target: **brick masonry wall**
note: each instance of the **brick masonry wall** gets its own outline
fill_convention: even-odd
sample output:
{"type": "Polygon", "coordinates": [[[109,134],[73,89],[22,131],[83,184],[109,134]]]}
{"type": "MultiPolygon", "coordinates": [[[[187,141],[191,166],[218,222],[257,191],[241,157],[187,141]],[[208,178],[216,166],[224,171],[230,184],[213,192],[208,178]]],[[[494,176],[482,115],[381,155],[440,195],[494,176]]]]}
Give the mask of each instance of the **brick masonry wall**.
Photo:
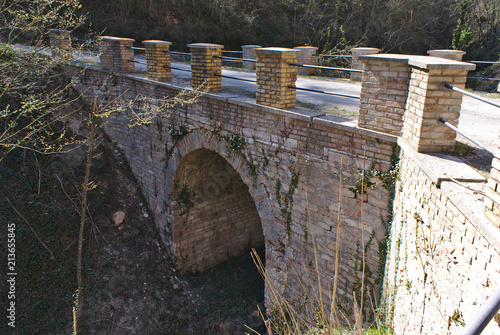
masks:
{"type": "Polygon", "coordinates": [[[134,39],[111,37],[101,37],[101,43],[100,47],[101,51],[100,59],[102,68],[111,71],[119,73],[135,73],[134,53],[132,49],[134,39]]]}
{"type": "Polygon", "coordinates": [[[222,88],[221,79],[221,59],[214,56],[221,56],[222,45],[212,44],[194,43],[189,45],[191,52],[191,63],[192,75],[191,79],[193,88],[198,88],[204,84],[208,92],[220,92],[222,88]]]}
{"type": "Polygon", "coordinates": [[[488,181],[487,193],[484,201],[485,205],[484,211],[486,216],[497,226],[500,227],[500,147],[497,147],[493,158],[492,165],[488,181]]]}
{"type": "Polygon", "coordinates": [[[171,65],[169,49],[171,42],[155,40],[148,40],[143,42],[145,49],[147,64],[147,74],[149,79],[159,81],[171,81],[171,71],[170,67],[171,65]]]}
{"type": "Polygon", "coordinates": [[[256,74],[257,87],[256,96],[256,102],[261,105],[279,108],[293,108],[296,104],[296,90],[288,86],[294,86],[297,78],[297,67],[289,65],[289,63],[297,63],[297,58],[298,50],[282,48],[262,48],[256,50],[257,57],[256,74]]]}
{"type": "MultiPolygon", "coordinates": [[[[111,114],[104,129],[124,152],[141,186],[161,236],[179,266],[182,261],[191,262],[192,268],[197,269],[197,261],[188,252],[182,260],[178,248],[179,244],[185,250],[191,250],[199,245],[186,245],[189,240],[177,240],[176,229],[182,222],[176,212],[178,202],[174,202],[176,173],[186,157],[195,150],[204,148],[217,154],[231,165],[249,190],[259,216],[266,248],[266,270],[270,280],[297,304],[305,301],[301,282],[313,284],[317,282],[313,274],[314,259],[312,231],[316,240],[323,293],[327,301],[333,283],[336,236],[340,182],[342,178],[342,213],[340,227],[339,300],[346,311],[353,308],[352,293],[361,280],[359,268],[362,244],[366,247],[369,287],[378,292],[379,244],[384,242],[386,229],[380,218],[387,215],[388,193],[378,181],[365,196],[356,195],[348,189],[359,181],[365,155],[365,166],[384,171],[389,170],[395,142],[394,137],[327,120],[259,105],[213,94],[206,94],[195,104],[168,110],[163,118],[154,120],[149,126],[129,127],[129,114],[111,114]],[[365,225],[360,224],[362,204],[365,225]],[[343,174],[339,174],[343,158],[343,174]],[[363,242],[361,231],[366,232],[363,242]]],[[[132,99],[139,93],[156,97],[172,96],[182,89],[166,83],[152,82],[144,78],[122,74],[110,77],[107,72],[91,66],[82,75],[77,68],[72,68],[74,79],[81,89],[86,89],[86,97],[99,96],[99,101],[108,101],[118,94],[125,92],[124,99],[132,99]],[[108,84],[104,87],[99,87],[106,79],[108,84]]],[[[232,201],[217,197],[221,214],[232,212],[229,206],[232,201]]],[[[218,251],[212,258],[217,259],[225,252],[218,251]]],[[[198,218],[204,215],[200,204],[198,218]]],[[[234,191],[235,197],[243,191],[234,191]]]]}
{"type": "Polygon", "coordinates": [[[398,62],[392,62],[375,60],[365,62],[363,69],[362,80],[362,84],[358,123],[360,127],[400,136],[403,125],[403,120],[408,92],[408,88],[411,69],[407,64],[398,62]]]}
{"type": "MultiPolygon", "coordinates": [[[[479,175],[476,183],[465,183],[478,193],[471,191],[454,182],[448,181],[438,181],[431,175],[454,176],[449,170],[451,157],[443,156],[442,161],[438,158],[416,153],[406,144],[402,149],[400,174],[394,206],[395,216],[392,228],[390,250],[384,285],[384,300],[387,319],[392,325],[396,334],[458,334],[463,325],[471,320],[478,308],[500,285],[500,235],[498,229],[488,222],[481,212],[484,186],[484,180],[479,175]]],[[[500,334],[498,322],[492,321],[483,334],[500,334]]],[[[462,163],[462,167],[456,171],[463,171],[469,167],[462,163]]]]}

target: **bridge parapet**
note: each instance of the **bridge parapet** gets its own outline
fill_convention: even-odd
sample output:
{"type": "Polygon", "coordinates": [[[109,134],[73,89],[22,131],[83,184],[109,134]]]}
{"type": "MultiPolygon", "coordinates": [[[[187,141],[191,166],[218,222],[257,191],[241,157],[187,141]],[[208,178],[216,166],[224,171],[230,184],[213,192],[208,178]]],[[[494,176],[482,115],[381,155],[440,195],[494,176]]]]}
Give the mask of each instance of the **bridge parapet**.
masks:
{"type": "MultiPolygon", "coordinates": [[[[310,65],[315,65],[317,56],[316,55],[318,49],[317,47],[303,46],[299,46],[297,47],[292,48],[301,52],[297,55],[297,60],[299,64],[310,65]]],[[[302,75],[312,75],[315,73],[315,69],[311,68],[299,68],[298,73],[302,75]]]]}
{"type": "Polygon", "coordinates": [[[52,56],[57,57],[72,58],[71,45],[71,40],[70,31],[66,30],[58,29],[49,29],[49,33],[50,43],[52,50],[52,56]]]}
{"type": "Polygon", "coordinates": [[[459,120],[462,100],[462,95],[445,88],[444,84],[448,83],[460,88],[464,88],[468,71],[474,69],[475,65],[451,60],[433,57],[387,54],[364,56],[359,57],[364,63],[364,70],[361,93],[360,113],[358,123],[361,127],[400,136],[408,142],[415,151],[422,152],[450,152],[454,149],[456,133],[439,122],[440,118],[457,125],[459,120]]]}
{"type": "Polygon", "coordinates": [[[298,50],[283,48],[262,48],[256,50],[257,58],[257,84],[256,103],[261,105],[284,109],[296,107],[296,89],[290,86],[294,86],[297,78],[297,68],[288,64],[291,63],[297,63],[297,58],[298,50]]]}
{"type": "Polygon", "coordinates": [[[191,51],[191,63],[192,75],[191,79],[193,88],[198,88],[205,83],[207,88],[208,92],[221,92],[222,88],[221,77],[221,72],[222,64],[221,59],[215,56],[221,56],[221,52],[224,47],[225,46],[217,44],[195,43],[187,45],[189,46],[191,51]]]}
{"type": "Polygon", "coordinates": [[[100,37],[102,42],[101,47],[101,53],[100,60],[102,69],[122,73],[135,73],[134,54],[132,48],[134,39],[105,36],[100,37]]]}
{"type": "Polygon", "coordinates": [[[497,146],[493,159],[490,173],[488,181],[488,186],[486,195],[484,199],[485,206],[484,211],[489,220],[497,226],[500,227],[500,146],[497,146]]]}
{"type": "Polygon", "coordinates": [[[167,41],[153,40],[147,40],[143,42],[145,48],[147,64],[147,75],[149,79],[157,81],[171,81],[171,70],[170,68],[171,64],[170,57],[169,48],[172,43],[167,41]]]}
{"type": "MultiPolygon", "coordinates": [[[[241,47],[242,49],[242,55],[243,59],[251,59],[255,60],[256,59],[256,55],[255,50],[263,47],[259,45],[245,45],[241,47]]],[[[255,70],[257,65],[253,62],[243,62],[244,69],[245,68],[251,70],[255,70]]]]}

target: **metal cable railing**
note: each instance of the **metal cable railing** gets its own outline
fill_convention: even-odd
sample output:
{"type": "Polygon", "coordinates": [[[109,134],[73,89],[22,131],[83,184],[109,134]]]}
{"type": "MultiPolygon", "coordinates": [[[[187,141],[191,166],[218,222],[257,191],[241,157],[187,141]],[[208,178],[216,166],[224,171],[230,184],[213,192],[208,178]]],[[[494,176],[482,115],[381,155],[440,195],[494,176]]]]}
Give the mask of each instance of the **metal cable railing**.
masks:
{"type": "Polygon", "coordinates": [[[167,53],[180,55],[191,56],[191,53],[180,52],[170,51],[166,51],[167,53]]]}
{"type": "Polygon", "coordinates": [[[449,84],[444,84],[445,87],[457,92],[458,92],[471,97],[494,106],[500,108],[500,104],[490,100],[477,95],[466,91],[462,89],[457,88],[449,84]]]}
{"type": "Polygon", "coordinates": [[[220,51],[223,53],[243,53],[243,51],[235,51],[225,50],[220,51]]]}
{"type": "Polygon", "coordinates": [[[327,70],[342,71],[351,72],[362,73],[363,71],[364,70],[359,70],[343,68],[329,67],[321,66],[317,66],[300,64],[292,63],[288,63],[288,65],[294,66],[307,68],[322,69],[327,70]]]}
{"type": "Polygon", "coordinates": [[[142,62],[134,60],[128,60],[126,61],[140,64],[147,65],[147,63],[146,62],[142,62]]]}
{"type": "Polygon", "coordinates": [[[452,129],[456,132],[463,136],[475,144],[487,151],[493,155],[494,155],[494,151],[488,147],[477,141],[468,135],[464,133],[456,127],[451,124],[443,119],[441,118],[438,120],[445,125],[452,129]]]}
{"type": "Polygon", "coordinates": [[[144,51],[147,49],[143,48],[131,47],[132,50],[144,51]]]}
{"type": "Polygon", "coordinates": [[[467,77],[467,79],[483,80],[498,81],[500,81],[500,78],[496,78],[480,77],[467,77]]]}
{"type": "Polygon", "coordinates": [[[291,88],[303,91],[305,91],[323,94],[335,96],[350,98],[355,99],[360,99],[360,97],[358,96],[342,94],[331,92],[324,91],[312,89],[303,88],[289,85],[288,88],[291,88]]]}
{"type": "Polygon", "coordinates": [[[251,59],[247,59],[231,57],[219,56],[215,55],[214,58],[218,58],[220,59],[232,61],[239,62],[256,62],[256,60],[251,59]]]}
{"type": "Polygon", "coordinates": [[[459,335],[479,335],[484,329],[495,315],[500,309],[500,289],[497,289],[487,300],[481,307],[477,313],[475,314],[473,319],[467,323],[465,327],[459,335]]]}
{"type": "Polygon", "coordinates": [[[167,68],[168,68],[180,71],[189,72],[193,72],[190,70],[188,70],[175,67],[163,65],[165,66],[162,67],[167,68]]]}
{"type": "Polygon", "coordinates": [[[500,64],[500,62],[498,61],[494,62],[496,61],[465,61],[463,62],[478,64],[500,64]]]}
{"type": "Polygon", "coordinates": [[[256,81],[254,80],[239,78],[225,75],[215,74],[215,76],[236,80],[249,82],[251,83],[255,83],[256,85],[256,81]]]}

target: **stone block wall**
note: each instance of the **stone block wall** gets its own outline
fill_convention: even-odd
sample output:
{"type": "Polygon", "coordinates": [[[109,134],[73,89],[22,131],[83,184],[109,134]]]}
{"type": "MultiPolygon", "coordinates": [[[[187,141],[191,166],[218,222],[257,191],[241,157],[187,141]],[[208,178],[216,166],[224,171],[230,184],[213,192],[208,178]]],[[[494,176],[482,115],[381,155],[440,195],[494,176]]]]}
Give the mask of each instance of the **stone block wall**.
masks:
{"type": "Polygon", "coordinates": [[[101,39],[101,53],[100,57],[101,67],[106,70],[113,71],[119,73],[135,73],[134,53],[132,48],[134,40],[133,39],[113,37],[103,36],[101,39]]]}
{"type": "MultiPolygon", "coordinates": [[[[263,47],[259,45],[245,45],[241,47],[242,49],[242,58],[245,59],[249,59],[256,60],[256,55],[255,50],[263,47]]],[[[243,62],[243,67],[250,70],[255,70],[256,68],[256,63],[252,62],[243,62]]]]}
{"type": "Polygon", "coordinates": [[[438,121],[441,118],[453,124],[458,124],[462,100],[462,95],[446,88],[445,83],[458,88],[464,88],[468,71],[474,69],[476,65],[432,57],[384,54],[359,57],[365,62],[363,77],[358,125],[361,127],[401,136],[416,150],[420,152],[453,152],[455,141],[455,132],[438,121]]]}
{"type": "Polygon", "coordinates": [[[411,69],[404,60],[395,59],[375,59],[366,61],[363,70],[362,85],[360,97],[360,102],[358,124],[360,127],[374,130],[399,136],[402,130],[403,120],[408,92],[408,87],[411,69]]]}
{"type": "MultiPolygon", "coordinates": [[[[400,140],[401,152],[400,175],[396,190],[390,248],[384,283],[384,306],[388,322],[393,326],[395,334],[458,334],[465,324],[472,320],[477,310],[500,285],[500,230],[488,221],[480,212],[483,207],[482,194],[485,187],[484,178],[458,159],[443,155],[430,155],[417,153],[407,144],[400,140]]],[[[500,334],[498,323],[493,320],[483,334],[500,334]]]]}
{"type": "Polygon", "coordinates": [[[500,228],[500,147],[497,146],[494,157],[493,158],[492,165],[488,181],[488,186],[486,195],[484,201],[485,206],[484,210],[485,214],[490,220],[494,224],[500,228]]]}
{"type": "Polygon", "coordinates": [[[221,59],[214,56],[221,56],[222,45],[214,44],[195,43],[189,45],[191,52],[191,65],[192,75],[191,79],[193,88],[197,88],[204,84],[208,92],[219,92],[222,90],[221,79],[221,65],[222,67],[221,59]]]}
{"type": "Polygon", "coordinates": [[[289,65],[289,63],[297,63],[297,58],[298,50],[282,48],[262,48],[256,50],[257,58],[257,85],[256,100],[257,104],[278,108],[293,108],[296,104],[296,90],[289,86],[294,86],[297,78],[297,67],[289,65]]]}
{"type": "Polygon", "coordinates": [[[72,59],[71,42],[71,35],[70,31],[58,29],[49,29],[49,35],[50,43],[52,51],[52,57],[63,57],[68,59],[72,59]]]}
{"type": "Polygon", "coordinates": [[[148,40],[143,42],[145,48],[147,64],[147,74],[149,79],[159,81],[171,81],[171,72],[170,65],[171,67],[169,48],[172,43],[171,42],[155,40],[148,40]]]}
{"type": "MultiPolygon", "coordinates": [[[[353,50],[352,48],[352,53],[351,68],[354,70],[363,70],[363,61],[359,58],[360,56],[378,54],[381,50],[377,48],[354,48],[353,50]]],[[[362,75],[364,74],[357,72],[351,72],[350,76],[350,80],[353,81],[361,81],[362,79],[362,75]]]]}
{"type": "MultiPolygon", "coordinates": [[[[192,269],[201,269],[206,259],[223,260],[222,255],[231,256],[229,249],[212,249],[213,253],[200,257],[196,256],[208,252],[208,245],[229,246],[227,239],[247,238],[255,233],[234,235],[234,229],[240,229],[232,217],[238,196],[242,208],[247,208],[239,215],[252,221],[248,205],[243,204],[242,187],[228,193],[232,198],[215,197],[208,200],[192,196],[193,210],[189,215],[195,223],[202,218],[214,223],[216,211],[219,224],[227,226],[207,237],[214,239],[210,244],[204,244],[184,233],[179,200],[175,200],[176,175],[193,152],[204,149],[225,160],[237,173],[249,191],[259,217],[266,250],[266,270],[269,277],[291,302],[305,303],[302,283],[311,287],[316,284],[312,232],[316,242],[324,300],[329,300],[335,274],[334,263],[337,237],[340,239],[339,289],[338,301],[346,310],[353,307],[352,293],[361,281],[360,266],[362,245],[366,248],[368,272],[367,286],[378,294],[380,266],[385,257],[379,253],[379,244],[385,241],[386,227],[381,218],[388,216],[389,193],[380,181],[373,179],[374,184],[363,196],[350,190],[360,183],[360,175],[363,165],[387,172],[391,167],[391,157],[394,153],[395,138],[351,125],[335,123],[321,116],[317,117],[268,107],[213,94],[205,94],[197,103],[169,110],[167,116],[147,126],[129,128],[129,114],[111,114],[104,129],[124,152],[147,200],[161,236],[180,268],[184,262],[192,269]],[[337,233],[338,202],[342,200],[340,228],[340,237],[337,233]],[[361,223],[361,205],[365,223],[361,223]]],[[[74,80],[91,96],[98,96],[103,101],[126,91],[124,98],[131,99],[139,94],[166,97],[178,93],[182,88],[125,74],[109,77],[108,72],[89,67],[84,74],[74,73],[74,80]],[[108,87],[100,86],[106,79],[108,87]]],[[[185,180],[192,180],[195,194],[205,193],[189,172],[185,180]]],[[[192,166],[209,172],[200,161],[192,166]]],[[[252,238],[246,247],[260,243],[252,238]]],[[[268,291],[268,307],[272,305],[268,291]]]]}
{"type": "MultiPolygon", "coordinates": [[[[295,47],[292,49],[299,50],[300,53],[297,56],[297,63],[305,65],[316,65],[316,61],[317,55],[316,55],[318,48],[316,47],[301,46],[299,47],[295,47]]],[[[308,68],[298,67],[298,74],[303,75],[315,75],[315,68],[308,68]]]]}

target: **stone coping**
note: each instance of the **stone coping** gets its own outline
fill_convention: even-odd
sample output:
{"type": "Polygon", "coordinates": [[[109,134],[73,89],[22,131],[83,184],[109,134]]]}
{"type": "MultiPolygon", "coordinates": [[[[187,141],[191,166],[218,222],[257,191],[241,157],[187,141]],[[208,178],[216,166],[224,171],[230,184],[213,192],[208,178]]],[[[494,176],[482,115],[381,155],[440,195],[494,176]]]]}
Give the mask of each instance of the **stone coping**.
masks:
{"type": "Polygon", "coordinates": [[[410,158],[412,158],[415,162],[429,178],[433,183],[440,187],[442,182],[447,181],[453,181],[475,183],[485,183],[486,179],[472,168],[458,158],[450,155],[439,153],[419,153],[412,149],[408,142],[402,138],[398,138],[398,144],[410,158]]]}
{"type": "Polygon", "coordinates": [[[468,165],[457,158],[446,154],[435,154],[417,153],[404,139],[398,138],[398,144],[403,151],[423,172],[443,193],[472,224],[493,247],[496,251],[500,253],[500,229],[495,225],[483,214],[484,208],[484,193],[486,189],[486,179],[468,165]]]}
{"type": "Polygon", "coordinates": [[[224,49],[224,46],[219,44],[201,43],[193,43],[187,45],[188,47],[198,49],[224,49]]]}
{"type": "Polygon", "coordinates": [[[164,45],[171,45],[172,43],[173,42],[158,40],[146,40],[141,42],[146,45],[146,44],[157,45],[157,44],[164,45]]]}
{"type": "Polygon", "coordinates": [[[100,36],[99,39],[107,41],[116,42],[133,42],[136,40],[134,39],[128,38],[124,38],[108,36],[100,36]]]}
{"type": "MultiPolygon", "coordinates": [[[[395,136],[371,130],[357,127],[356,122],[343,118],[298,108],[288,109],[288,110],[271,107],[256,104],[255,99],[238,96],[233,94],[223,93],[204,93],[203,97],[221,101],[240,106],[252,108],[266,113],[270,113],[291,118],[342,130],[347,131],[385,141],[396,143],[398,138],[395,136]]],[[[132,79],[146,83],[180,91],[192,88],[187,85],[180,85],[169,83],[156,81],[149,79],[143,75],[134,74],[112,73],[118,77],[123,77],[132,79]]],[[[110,71],[102,69],[99,65],[90,65],[82,63],[78,61],[71,61],[66,64],[80,68],[93,70],[104,73],[110,73],[110,71]]]]}
{"type": "Polygon", "coordinates": [[[429,50],[428,49],[427,54],[432,55],[430,54],[437,55],[441,54],[444,55],[454,55],[456,54],[463,55],[467,53],[465,51],[448,49],[436,49],[434,50],[429,50]]]}
{"type": "Polygon", "coordinates": [[[315,49],[313,50],[318,50],[318,47],[304,46],[296,46],[298,47],[293,47],[293,49],[306,50],[310,50],[315,49]]]}
{"type": "Polygon", "coordinates": [[[352,51],[375,51],[380,52],[381,50],[380,48],[368,47],[360,47],[356,48],[353,48],[352,51]]]}
{"type": "Polygon", "coordinates": [[[288,48],[270,47],[265,47],[267,48],[263,48],[257,49],[255,50],[256,54],[297,54],[301,51],[288,48]]]}
{"type": "Polygon", "coordinates": [[[405,64],[419,68],[428,70],[433,69],[465,70],[474,70],[477,66],[474,64],[468,63],[446,59],[437,57],[423,56],[418,56],[394,54],[377,54],[373,55],[364,55],[359,57],[359,60],[368,61],[392,62],[405,64]]]}

